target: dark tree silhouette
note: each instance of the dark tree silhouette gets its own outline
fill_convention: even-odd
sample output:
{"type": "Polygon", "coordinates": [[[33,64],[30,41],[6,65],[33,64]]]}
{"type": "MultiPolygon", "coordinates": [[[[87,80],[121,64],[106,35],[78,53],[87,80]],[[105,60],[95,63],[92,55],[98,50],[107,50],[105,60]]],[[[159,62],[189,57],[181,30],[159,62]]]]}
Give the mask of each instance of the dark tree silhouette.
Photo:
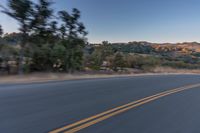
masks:
{"type": "Polygon", "coordinates": [[[59,14],[60,17],[63,22],[63,24],[61,28],[64,29],[65,26],[65,30],[61,30],[63,31],[67,32],[64,34],[68,36],[68,38],[72,38],[85,37],[87,34],[86,30],[85,32],[85,27],[83,23],[81,22],[79,22],[80,16],[80,11],[78,9],[74,8],[72,11],[72,14],[70,14],[66,11],[60,11],[59,14]]]}
{"type": "Polygon", "coordinates": [[[62,41],[63,45],[66,47],[68,54],[67,52],[66,58],[65,65],[65,70],[71,72],[72,72],[75,70],[81,69],[83,61],[83,48],[85,44],[85,37],[87,34],[86,30],[85,32],[85,27],[82,22],[79,22],[80,16],[80,12],[79,10],[74,8],[72,11],[72,14],[70,14],[66,11],[60,11],[59,13],[60,19],[61,19],[63,23],[60,28],[61,36],[61,38],[64,40],[62,41]]]}
{"type": "Polygon", "coordinates": [[[0,27],[0,38],[3,34],[3,30],[1,24],[0,27]]]}
{"type": "MultiPolygon", "coordinates": [[[[31,23],[32,28],[33,26],[33,31],[36,36],[37,34],[40,38],[44,38],[48,37],[49,33],[48,26],[50,25],[49,21],[53,14],[53,9],[51,9],[52,2],[51,2],[48,0],[39,0],[39,3],[34,6],[35,7],[33,13],[33,21],[31,23]]],[[[52,23],[55,28],[56,23],[54,22],[52,23]]]]}

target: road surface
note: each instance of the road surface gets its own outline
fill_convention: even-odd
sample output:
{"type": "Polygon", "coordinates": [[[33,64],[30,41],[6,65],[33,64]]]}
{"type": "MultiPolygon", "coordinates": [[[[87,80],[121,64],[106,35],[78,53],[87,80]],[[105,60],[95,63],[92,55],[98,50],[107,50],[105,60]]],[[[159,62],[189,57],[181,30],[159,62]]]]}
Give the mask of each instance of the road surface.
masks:
{"type": "Polygon", "coordinates": [[[200,133],[200,75],[158,75],[154,76],[148,76],[128,77],[118,78],[98,79],[78,80],[40,83],[20,84],[0,84],[0,133],[55,133],[59,131],[67,133],[71,133],[77,131],[81,133],[200,133]]]}

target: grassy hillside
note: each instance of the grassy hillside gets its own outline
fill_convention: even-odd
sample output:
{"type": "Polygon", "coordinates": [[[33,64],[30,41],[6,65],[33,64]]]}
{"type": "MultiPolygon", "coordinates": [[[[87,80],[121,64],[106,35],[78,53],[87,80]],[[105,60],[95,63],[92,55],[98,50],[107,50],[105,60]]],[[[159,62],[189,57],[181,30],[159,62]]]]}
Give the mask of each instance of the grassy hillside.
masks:
{"type": "MultiPolygon", "coordinates": [[[[192,42],[179,43],[175,44],[167,43],[160,44],[156,43],[142,42],[130,42],[128,43],[118,43],[96,44],[92,44],[87,46],[87,50],[90,55],[88,56],[93,56],[98,53],[101,58],[102,62],[99,65],[104,62],[107,62],[107,64],[111,64],[112,60],[114,60],[115,56],[120,53],[121,54],[124,65],[123,67],[149,70],[156,67],[157,66],[169,67],[181,69],[199,69],[200,67],[200,43],[192,42]]],[[[112,66],[108,65],[108,66],[112,68],[112,66]]]]}

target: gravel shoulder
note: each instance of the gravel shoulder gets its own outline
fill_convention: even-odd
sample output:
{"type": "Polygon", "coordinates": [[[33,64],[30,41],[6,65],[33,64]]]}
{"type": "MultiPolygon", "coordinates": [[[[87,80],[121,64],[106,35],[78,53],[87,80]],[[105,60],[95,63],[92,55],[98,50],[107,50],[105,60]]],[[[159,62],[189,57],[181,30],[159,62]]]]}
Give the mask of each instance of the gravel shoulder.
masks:
{"type": "Polygon", "coordinates": [[[29,83],[42,82],[59,81],[70,80],[87,79],[102,78],[106,78],[123,77],[141,76],[156,75],[172,75],[195,74],[199,74],[197,73],[188,73],[190,72],[184,73],[165,73],[161,72],[163,73],[149,73],[131,74],[72,74],[54,73],[38,73],[23,75],[16,75],[4,76],[0,76],[0,82],[1,84],[18,83],[29,83]]]}

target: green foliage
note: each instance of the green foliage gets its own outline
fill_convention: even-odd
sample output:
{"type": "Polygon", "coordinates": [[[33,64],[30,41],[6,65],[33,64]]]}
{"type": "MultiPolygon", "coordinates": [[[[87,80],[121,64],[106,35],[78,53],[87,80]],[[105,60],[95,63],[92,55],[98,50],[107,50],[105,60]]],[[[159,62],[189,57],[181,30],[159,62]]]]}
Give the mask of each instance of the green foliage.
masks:
{"type": "Polygon", "coordinates": [[[103,62],[102,50],[100,48],[96,48],[98,49],[95,49],[91,55],[86,58],[88,59],[87,66],[95,70],[100,70],[100,68],[103,62]]]}
{"type": "Polygon", "coordinates": [[[70,40],[66,40],[62,42],[67,50],[67,53],[65,63],[65,69],[63,70],[70,72],[75,72],[73,71],[82,69],[83,59],[83,48],[85,43],[84,40],[80,39],[68,39],[70,40]]]}
{"type": "Polygon", "coordinates": [[[118,71],[120,68],[120,70],[124,68],[122,67],[125,67],[125,59],[123,54],[119,52],[115,54],[114,59],[112,64],[112,68],[114,71],[118,71]]]}
{"type": "Polygon", "coordinates": [[[32,15],[33,7],[33,3],[29,0],[9,0],[8,3],[8,8],[3,7],[2,6],[3,10],[2,12],[13,18],[18,21],[19,25],[20,23],[20,27],[19,29],[22,34],[22,39],[20,44],[21,48],[19,54],[19,74],[22,74],[23,72],[23,68],[24,50],[25,45],[26,47],[28,37],[28,33],[29,33],[31,28],[30,26],[32,15]]]}
{"type": "Polygon", "coordinates": [[[88,67],[95,70],[100,70],[101,66],[103,65],[103,61],[106,61],[109,56],[114,55],[114,52],[111,46],[109,45],[101,45],[99,46],[90,48],[89,53],[89,57],[88,55],[86,60],[88,61],[85,61],[86,67],[88,67]]]}
{"type": "Polygon", "coordinates": [[[50,5],[54,4],[49,0],[39,0],[38,3],[31,2],[30,0],[8,0],[8,8],[2,7],[4,13],[10,16],[18,21],[20,25],[20,34],[18,33],[16,34],[22,36],[16,36],[6,35],[4,38],[5,43],[11,44],[12,42],[16,45],[20,44],[18,57],[19,59],[19,69],[22,64],[25,71],[59,71],[72,72],[83,69],[83,50],[85,46],[86,42],[86,38],[87,32],[85,31],[85,27],[83,23],[79,21],[81,14],[79,10],[74,8],[70,14],[66,11],[59,11],[59,17],[55,17],[54,12],[50,5]],[[58,23],[58,18],[63,21],[58,23]]]}
{"type": "Polygon", "coordinates": [[[80,16],[80,11],[78,9],[74,8],[72,11],[72,14],[70,14],[66,11],[61,11],[58,13],[63,23],[60,28],[62,38],[67,38],[65,37],[74,38],[85,37],[87,34],[86,30],[85,32],[85,27],[83,23],[81,22],[79,22],[80,16]]]}
{"type": "Polygon", "coordinates": [[[151,56],[147,56],[149,57],[146,57],[142,59],[143,63],[142,65],[142,69],[146,71],[150,71],[157,66],[160,65],[160,60],[157,58],[151,56]]]}
{"type": "Polygon", "coordinates": [[[33,12],[32,14],[33,18],[31,22],[31,27],[33,28],[32,31],[34,35],[39,37],[43,39],[50,39],[52,32],[54,32],[57,22],[49,22],[49,21],[51,18],[53,14],[53,10],[51,8],[51,4],[53,3],[48,0],[39,0],[39,3],[37,4],[35,4],[35,9],[34,7],[33,12]]]}
{"type": "Polygon", "coordinates": [[[145,54],[149,54],[154,52],[154,49],[150,46],[152,45],[150,45],[146,42],[130,42],[127,44],[112,44],[113,49],[116,51],[122,52],[125,53],[136,53],[145,54]]]}
{"type": "Polygon", "coordinates": [[[10,60],[13,56],[13,58],[16,57],[17,57],[17,55],[19,51],[19,50],[12,46],[3,44],[0,44],[0,58],[7,60],[10,60]]]}
{"type": "Polygon", "coordinates": [[[157,66],[160,65],[160,61],[161,62],[159,58],[151,56],[134,55],[133,55],[128,55],[126,58],[127,63],[127,67],[131,68],[135,68],[144,70],[148,70],[147,71],[152,69],[157,66]]]}
{"type": "Polygon", "coordinates": [[[54,46],[52,50],[52,62],[54,63],[53,68],[55,71],[61,71],[66,70],[67,59],[67,55],[66,48],[65,49],[64,45],[60,44],[58,44],[54,46]]]}
{"type": "MultiPolygon", "coordinates": [[[[87,62],[89,63],[86,63],[88,67],[93,69],[98,70],[102,68],[100,67],[105,67],[110,68],[115,71],[122,70],[125,68],[132,68],[146,70],[146,71],[150,70],[159,65],[160,65],[161,60],[157,57],[144,55],[140,54],[132,54],[128,52],[121,52],[124,50],[120,49],[116,49],[117,45],[116,47],[117,44],[110,44],[106,41],[105,41],[101,43],[103,44],[102,45],[94,46],[93,49],[94,49],[92,53],[88,56],[87,57],[87,62]],[[106,62],[106,66],[105,64],[106,62]]],[[[123,45],[122,47],[124,47],[123,45]]]]}
{"type": "Polygon", "coordinates": [[[175,68],[179,69],[177,68],[188,69],[193,69],[200,68],[200,66],[196,64],[192,65],[193,64],[186,63],[183,61],[166,61],[161,65],[166,66],[174,68],[175,68]]]}
{"type": "Polygon", "coordinates": [[[23,37],[21,36],[24,36],[20,33],[12,33],[8,34],[6,33],[3,38],[2,38],[5,44],[12,45],[20,45],[21,42],[23,37]]]}
{"type": "Polygon", "coordinates": [[[48,44],[44,44],[46,45],[42,45],[41,47],[35,47],[33,52],[32,59],[31,69],[34,71],[50,71],[52,69],[51,54],[51,49],[48,44]]]}

